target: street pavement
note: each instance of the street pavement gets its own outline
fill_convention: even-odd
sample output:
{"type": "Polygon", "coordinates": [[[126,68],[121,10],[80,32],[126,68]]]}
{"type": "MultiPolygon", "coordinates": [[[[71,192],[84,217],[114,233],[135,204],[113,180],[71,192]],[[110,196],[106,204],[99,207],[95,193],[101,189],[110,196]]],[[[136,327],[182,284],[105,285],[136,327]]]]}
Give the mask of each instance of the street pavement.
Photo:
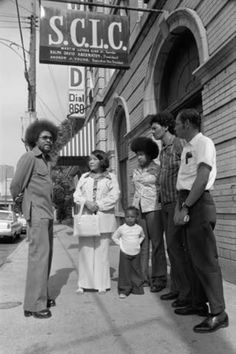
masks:
{"type": "Polygon", "coordinates": [[[125,299],[119,299],[117,293],[117,270],[119,254],[118,246],[112,244],[110,248],[110,255],[112,286],[110,291],[103,295],[93,292],[87,292],[81,295],[76,294],[77,282],[77,238],[73,237],[72,229],[65,225],[55,225],[53,265],[50,280],[51,295],[56,299],[57,306],[52,309],[52,318],[43,320],[30,317],[25,319],[22,306],[24,291],[27,262],[27,240],[23,240],[16,250],[8,257],[8,261],[0,269],[0,354],[127,354],[213,354],[236,354],[236,285],[224,282],[225,297],[231,326],[210,334],[197,334],[192,331],[192,327],[204,319],[198,316],[177,316],[174,312],[170,301],[160,301],[160,293],[152,294],[147,287],[144,295],[131,295],[125,299]]]}

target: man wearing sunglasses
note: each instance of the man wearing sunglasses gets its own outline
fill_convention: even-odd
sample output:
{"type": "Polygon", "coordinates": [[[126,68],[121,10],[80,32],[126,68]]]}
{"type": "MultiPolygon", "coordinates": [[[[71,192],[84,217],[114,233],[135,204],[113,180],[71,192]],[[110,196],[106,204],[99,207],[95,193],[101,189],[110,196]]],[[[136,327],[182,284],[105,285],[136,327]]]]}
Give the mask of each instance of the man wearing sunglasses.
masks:
{"type": "Polygon", "coordinates": [[[17,164],[16,171],[10,187],[14,202],[22,199],[22,211],[28,223],[28,236],[29,240],[28,263],[24,304],[24,316],[44,319],[51,317],[51,313],[48,307],[55,306],[55,300],[51,299],[48,294],[48,280],[50,272],[53,246],[53,212],[52,193],[53,187],[51,177],[51,162],[50,153],[57,138],[58,129],[55,125],[46,120],[37,120],[28,127],[25,136],[25,143],[31,149],[22,156],[17,164]]]}

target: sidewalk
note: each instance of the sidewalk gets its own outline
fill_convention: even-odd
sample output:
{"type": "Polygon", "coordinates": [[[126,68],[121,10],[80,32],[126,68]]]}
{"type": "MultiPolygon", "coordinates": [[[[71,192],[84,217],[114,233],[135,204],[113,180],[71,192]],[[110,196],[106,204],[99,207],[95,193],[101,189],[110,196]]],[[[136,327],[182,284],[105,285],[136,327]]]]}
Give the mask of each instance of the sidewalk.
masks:
{"type": "Polygon", "coordinates": [[[72,229],[64,225],[56,225],[55,229],[53,265],[50,280],[52,296],[56,299],[57,306],[52,309],[52,318],[45,320],[24,317],[22,305],[24,294],[28,243],[24,240],[0,269],[0,354],[116,354],[213,354],[231,354],[236,353],[236,285],[224,282],[225,297],[231,326],[211,334],[197,334],[192,331],[192,327],[204,318],[196,316],[188,316],[184,317],[175,315],[169,301],[165,302],[160,300],[160,293],[156,294],[150,293],[149,288],[145,288],[145,296],[130,295],[126,300],[120,300],[117,295],[117,270],[119,251],[117,246],[111,245],[110,250],[112,289],[104,295],[90,292],[79,296],[75,293],[77,282],[77,238],[72,237],[72,229]]]}

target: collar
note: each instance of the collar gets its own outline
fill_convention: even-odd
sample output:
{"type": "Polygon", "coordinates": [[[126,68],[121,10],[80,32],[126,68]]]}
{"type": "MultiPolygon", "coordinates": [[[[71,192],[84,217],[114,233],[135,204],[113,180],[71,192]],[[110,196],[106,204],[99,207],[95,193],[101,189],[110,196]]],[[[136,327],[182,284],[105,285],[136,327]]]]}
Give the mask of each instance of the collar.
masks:
{"type": "MultiPolygon", "coordinates": [[[[96,177],[100,179],[101,178],[106,178],[111,179],[110,173],[108,171],[104,171],[101,175],[98,176],[100,177],[96,177]]],[[[95,177],[95,173],[91,171],[90,171],[85,174],[85,178],[92,177],[90,178],[94,178],[95,177]]]]}
{"type": "Polygon", "coordinates": [[[198,133],[186,144],[193,145],[201,138],[202,134],[201,132],[198,133]]]}
{"type": "Polygon", "coordinates": [[[50,162],[51,158],[50,155],[43,155],[42,151],[37,147],[39,146],[35,146],[31,151],[32,152],[34,156],[38,157],[40,156],[48,161],[49,160],[50,162]]]}
{"type": "Polygon", "coordinates": [[[168,144],[165,145],[163,142],[163,149],[164,149],[173,144],[174,140],[176,137],[175,135],[172,135],[170,140],[169,140],[168,144]]]}
{"type": "Polygon", "coordinates": [[[140,172],[147,171],[154,167],[156,167],[157,164],[152,160],[149,164],[149,165],[142,169],[143,168],[139,167],[136,169],[140,172]]]}

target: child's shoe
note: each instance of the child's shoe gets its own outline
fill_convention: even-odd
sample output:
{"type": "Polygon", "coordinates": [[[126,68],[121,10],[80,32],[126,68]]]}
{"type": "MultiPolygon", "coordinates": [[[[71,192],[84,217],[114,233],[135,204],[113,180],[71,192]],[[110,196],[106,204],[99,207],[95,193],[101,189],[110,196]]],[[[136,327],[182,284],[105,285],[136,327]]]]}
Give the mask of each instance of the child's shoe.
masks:
{"type": "Polygon", "coordinates": [[[121,299],[125,299],[127,296],[127,295],[122,293],[120,294],[119,295],[120,300],[121,299]]]}

